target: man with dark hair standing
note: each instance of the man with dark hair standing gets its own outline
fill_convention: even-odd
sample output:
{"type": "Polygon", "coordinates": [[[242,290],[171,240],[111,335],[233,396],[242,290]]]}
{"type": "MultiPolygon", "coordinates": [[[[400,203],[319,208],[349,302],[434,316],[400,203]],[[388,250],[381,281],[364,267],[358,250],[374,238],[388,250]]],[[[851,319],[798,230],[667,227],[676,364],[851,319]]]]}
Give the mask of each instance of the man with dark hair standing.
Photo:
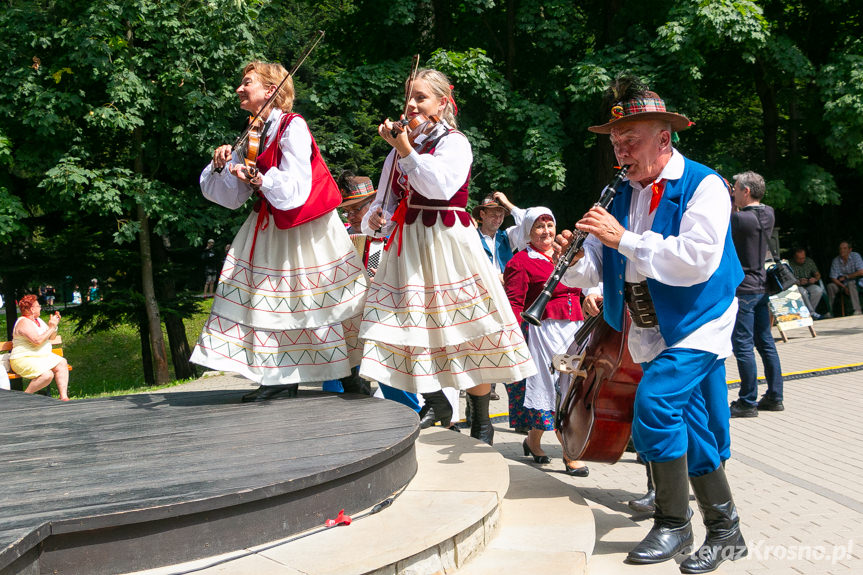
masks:
{"type": "MultiPolygon", "coordinates": [[[[662,98],[630,79],[618,79],[609,91],[610,121],[588,129],[594,133],[609,134],[619,164],[629,166],[628,178],[607,210],[595,205],[575,226],[590,235],[562,281],[568,286],[586,288],[603,283],[603,317],[614,330],[623,330],[625,309],[629,308],[632,321],[627,343],[633,360],[640,363],[644,374],[636,391],[632,436],[636,450],[649,465],[655,488],[654,528],[627,556],[628,563],[645,564],[662,562],[688,550],[693,542],[688,496],[691,484],[708,531],[703,545],[680,565],[682,573],[709,573],[724,561],[738,559],[748,552],[739,528],[739,519],[722,463],[730,454],[729,418],[724,358],[731,355],[731,335],[736,315],[735,290],[743,276],[729,233],[730,204],[725,183],[715,171],[686,158],[672,146],[672,133],[688,128],[691,123],[682,115],[667,112],[662,98]]],[[[556,241],[565,250],[573,235],[566,230],[556,241]]]]}
{"type": "Polygon", "coordinates": [[[768,303],[765,264],[768,241],[772,234],[775,218],[772,207],[760,203],[766,191],[765,180],[752,170],[734,176],[733,198],[736,210],[731,215],[731,228],[734,244],[745,275],[737,289],[738,311],[732,339],[732,343],[740,377],[739,399],[730,404],[730,417],[757,417],[759,410],[783,411],[783,381],[780,362],[771,331],[771,321],[768,303]],[[752,347],[758,350],[763,362],[767,384],[767,394],[758,402],[757,366],[752,347]]]}

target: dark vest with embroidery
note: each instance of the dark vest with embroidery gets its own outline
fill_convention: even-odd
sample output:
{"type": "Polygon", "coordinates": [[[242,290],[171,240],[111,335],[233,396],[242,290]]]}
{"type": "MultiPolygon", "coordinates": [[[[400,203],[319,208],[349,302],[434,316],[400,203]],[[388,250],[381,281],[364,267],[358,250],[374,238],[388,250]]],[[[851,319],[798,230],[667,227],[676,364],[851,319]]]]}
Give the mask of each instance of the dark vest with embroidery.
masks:
{"type": "MultiPolygon", "coordinates": [[[[391,191],[399,201],[409,195],[407,209],[405,216],[405,224],[413,224],[422,213],[422,223],[427,227],[434,226],[439,216],[443,224],[447,227],[452,227],[458,219],[463,226],[472,225],[469,214],[465,210],[467,203],[470,178],[470,170],[465,182],[450,200],[435,200],[427,198],[415,189],[409,188],[407,175],[401,173],[396,159],[393,164],[391,180],[391,191]],[[454,210],[449,208],[458,208],[454,210]]],[[[448,130],[444,136],[422,144],[417,152],[421,154],[433,154],[439,141],[453,133],[461,133],[454,130],[448,130]]]]}

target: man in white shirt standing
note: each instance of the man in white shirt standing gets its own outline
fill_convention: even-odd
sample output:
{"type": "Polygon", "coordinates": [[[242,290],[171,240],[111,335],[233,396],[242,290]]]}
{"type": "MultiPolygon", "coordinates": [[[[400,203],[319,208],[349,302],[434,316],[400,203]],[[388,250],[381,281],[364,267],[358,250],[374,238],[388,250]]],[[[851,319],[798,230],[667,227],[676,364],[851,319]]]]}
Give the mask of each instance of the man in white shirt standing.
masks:
{"type": "MultiPolygon", "coordinates": [[[[615,329],[622,330],[625,307],[633,318],[627,341],[633,359],[642,365],[643,375],[636,394],[632,435],[636,449],[650,466],[656,491],[654,527],[626,558],[629,563],[643,564],[663,562],[690,549],[693,539],[688,502],[689,480],[698,501],[708,533],[703,546],[679,565],[682,573],[707,573],[715,570],[725,559],[736,559],[748,554],[722,462],[730,456],[729,414],[724,361],[732,352],[731,340],[737,309],[735,290],[743,275],[729,232],[731,206],[725,181],[711,169],[683,157],[672,145],[673,134],[692,125],[686,117],[667,112],[662,98],[631,79],[620,79],[610,88],[611,121],[588,129],[594,133],[609,134],[619,164],[629,166],[628,177],[608,210],[594,206],[575,226],[590,235],[562,281],[569,286],[587,288],[603,283],[603,318],[615,329]]],[[[564,250],[573,235],[568,231],[557,237],[564,250]]]]}

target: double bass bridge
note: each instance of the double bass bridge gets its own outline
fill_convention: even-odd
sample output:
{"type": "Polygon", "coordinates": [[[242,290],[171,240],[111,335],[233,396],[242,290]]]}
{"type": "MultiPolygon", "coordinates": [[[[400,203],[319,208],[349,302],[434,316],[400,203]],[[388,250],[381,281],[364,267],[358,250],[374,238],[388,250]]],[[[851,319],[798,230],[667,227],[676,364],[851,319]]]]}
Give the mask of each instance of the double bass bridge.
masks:
{"type": "Polygon", "coordinates": [[[558,354],[554,355],[549,366],[550,374],[556,372],[573,374],[573,378],[576,379],[579,377],[586,379],[588,374],[585,370],[581,368],[585,358],[585,351],[578,354],[558,354]]]}

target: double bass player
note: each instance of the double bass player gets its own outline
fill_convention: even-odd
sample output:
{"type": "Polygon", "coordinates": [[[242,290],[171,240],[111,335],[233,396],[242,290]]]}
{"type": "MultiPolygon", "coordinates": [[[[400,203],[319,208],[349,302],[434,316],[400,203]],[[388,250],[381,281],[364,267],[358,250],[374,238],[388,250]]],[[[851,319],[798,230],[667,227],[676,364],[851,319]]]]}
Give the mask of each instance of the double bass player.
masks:
{"type": "MultiPolygon", "coordinates": [[[[656,491],[655,524],[646,537],[628,554],[627,562],[638,564],[659,563],[691,549],[693,541],[688,495],[691,483],[708,532],[704,544],[679,566],[682,573],[709,573],[727,559],[735,560],[748,554],[723,464],[730,454],[729,416],[724,361],[732,353],[731,340],[737,309],[735,290],[743,276],[729,232],[731,206],[723,180],[716,172],[685,157],[672,146],[672,134],[692,125],[686,117],[666,111],[662,98],[631,79],[618,79],[609,90],[611,119],[605,124],[588,128],[594,133],[609,134],[619,164],[629,165],[628,178],[608,210],[595,205],[575,226],[590,235],[561,280],[568,286],[590,288],[602,282],[604,320],[619,331],[623,325],[624,306],[630,310],[633,324],[628,333],[628,347],[634,361],[640,363],[644,372],[636,393],[632,431],[635,447],[650,466],[656,491]]],[[[564,251],[574,235],[566,230],[555,239],[564,251]]]]}

